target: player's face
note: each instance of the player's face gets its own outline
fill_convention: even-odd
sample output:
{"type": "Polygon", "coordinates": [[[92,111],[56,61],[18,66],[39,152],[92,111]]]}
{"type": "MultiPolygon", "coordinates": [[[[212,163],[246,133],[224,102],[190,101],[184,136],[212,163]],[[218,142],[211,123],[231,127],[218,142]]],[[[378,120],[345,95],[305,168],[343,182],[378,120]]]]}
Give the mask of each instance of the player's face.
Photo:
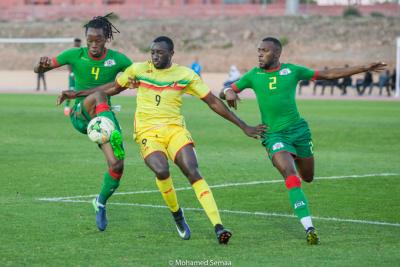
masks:
{"type": "Polygon", "coordinates": [[[259,68],[267,69],[275,67],[279,62],[280,52],[278,48],[276,48],[275,44],[269,41],[264,41],[259,44],[258,49],[259,68]]]}
{"type": "Polygon", "coordinates": [[[104,34],[103,29],[93,28],[88,28],[86,36],[87,38],[87,46],[90,53],[93,57],[101,57],[103,54],[106,41],[105,35],[104,34]]]}
{"type": "Polygon", "coordinates": [[[174,53],[174,52],[169,50],[168,44],[165,42],[153,42],[151,45],[151,56],[152,62],[157,69],[162,69],[169,68],[171,65],[171,60],[174,53]]]}

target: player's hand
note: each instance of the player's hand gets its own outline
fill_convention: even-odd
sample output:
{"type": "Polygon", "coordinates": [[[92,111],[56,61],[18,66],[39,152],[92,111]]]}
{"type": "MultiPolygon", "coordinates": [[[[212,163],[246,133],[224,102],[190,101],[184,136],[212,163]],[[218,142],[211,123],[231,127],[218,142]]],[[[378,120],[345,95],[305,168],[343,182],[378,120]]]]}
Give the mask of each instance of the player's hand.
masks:
{"type": "Polygon", "coordinates": [[[63,103],[66,99],[75,99],[77,94],[77,92],[73,90],[64,90],[66,91],[62,91],[58,97],[57,100],[56,104],[59,105],[63,103]]]}
{"type": "Polygon", "coordinates": [[[42,57],[41,56],[38,64],[39,71],[40,70],[47,69],[51,67],[51,58],[46,56],[42,57]]]}
{"type": "Polygon", "coordinates": [[[232,108],[233,107],[236,111],[237,107],[237,101],[240,101],[240,99],[238,95],[231,89],[232,90],[226,90],[225,95],[225,99],[228,105],[228,107],[232,108]]]}
{"type": "Polygon", "coordinates": [[[257,139],[261,138],[265,138],[266,129],[267,129],[266,125],[262,124],[260,124],[256,126],[255,127],[246,125],[243,129],[244,132],[247,136],[252,137],[257,139]]]}
{"type": "Polygon", "coordinates": [[[132,78],[128,78],[130,86],[129,84],[129,88],[131,89],[135,89],[139,87],[140,83],[141,82],[137,80],[132,78]]]}
{"type": "Polygon", "coordinates": [[[374,62],[372,63],[368,65],[367,64],[367,69],[370,71],[378,72],[383,70],[386,69],[387,65],[386,63],[382,62],[374,62]]]}

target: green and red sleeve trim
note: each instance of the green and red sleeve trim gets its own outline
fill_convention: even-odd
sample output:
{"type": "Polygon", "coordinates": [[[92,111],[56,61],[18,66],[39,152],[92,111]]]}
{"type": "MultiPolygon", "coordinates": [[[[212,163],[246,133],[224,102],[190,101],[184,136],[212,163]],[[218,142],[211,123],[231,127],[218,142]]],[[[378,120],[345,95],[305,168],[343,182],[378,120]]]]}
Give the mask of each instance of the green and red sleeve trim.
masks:
{"type": "Polygon", "coordinates": [[[317,79],[319,72],[318,70],[315,70],[314,74],[311,79],[313,81],[317,79]]]}
{"type": "Polygon", "coordinates": [[[234,83],[230,85],[232,86],[231,87],[236,93],[240,93],[240,91],[236,84],[234,83]]]}
{"type": "Polygon", "coordinates": [[[52,57],[52,66],[55,67],[59,67],[60,65],[58,62],[56,57],[52,57]]]}

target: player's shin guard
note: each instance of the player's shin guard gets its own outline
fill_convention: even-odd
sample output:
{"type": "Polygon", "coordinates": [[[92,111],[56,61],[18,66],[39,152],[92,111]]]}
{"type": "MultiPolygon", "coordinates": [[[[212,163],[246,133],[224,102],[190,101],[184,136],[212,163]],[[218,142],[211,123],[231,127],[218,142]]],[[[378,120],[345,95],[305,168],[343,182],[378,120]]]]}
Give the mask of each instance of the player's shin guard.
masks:
{"type": "Polygon", "coordinates": [[[105,205],[107,201],[119,186],[122,173],[118,173],[114,172],[111,168],[105,174],[103,183],[99,196],[98,202],[104,205],[105,205]]]}
{"type": "Polygon", "coordinates": [[[115,125],[117,126],[118,124],[115,117],[114,113],[111,111],[110,106],[106,103],[99,103],[96,107],[95,111],[97,116],[102,116],[106,117],[111,120],[112,120],[115,125]]]}
{"type": "Polygon", "coordinates": [[[171,177],[166,178],[168,179],[161,180],[156,178],[156,183],[163,198],[166,204],[169,208],[171,212],[177,212],[179,208],[179,205],[177,199],[176,191],[175,191],[171,177]]]}
{"type": "Polygon", "coordinates": [[[218,224],[222,224],[217,206],[212,193],[208,185],[204,179],[200,179],[193,183],[192,186],[199,201],[211,222],[214,226],[218,224]]]}
{"type": "Polygon", "coordinates": [[[294,175],[290,176],[288,176],[285,181],[286,186],[289,191],[289,195],[290,203],[294,211],[297,216],[301,221],[303,224],[303,221],[311,223],[310,212],[308,206],[308,202],[301,187],[301,182],[300,178],[294,175]]]}

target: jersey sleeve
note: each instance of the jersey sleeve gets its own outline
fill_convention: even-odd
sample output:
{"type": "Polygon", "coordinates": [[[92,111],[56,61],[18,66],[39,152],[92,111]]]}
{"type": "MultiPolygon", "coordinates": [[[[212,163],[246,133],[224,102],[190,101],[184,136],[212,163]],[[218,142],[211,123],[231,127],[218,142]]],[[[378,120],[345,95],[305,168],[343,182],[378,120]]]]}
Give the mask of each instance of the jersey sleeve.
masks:
{"type": "Polygon", "coordinates": [[[318,74],[318,71],[310,69],[306,67],[299,65],[292,65],[295,66],[298,79],[299,80],[315,80],[318,74]]]}
{"type": "Polygon", "coordinates": [[[137,72],[136,68],[136,64],[132,64],[128,67],[127,67],[123,73],[117,77],[116,81],[120,86],[125,87],[129,87],[129,82],[130,84],[129,78],[133,78],[133,80],[136,76],[136,72],[137,72]]]}
{"type": "Polygon", "coordinates": [[[239,80],[231,84],[231,88],[237,93],[239,93],[243,90],[247,88],[252,88],[251,78],[252,72],[253,71],[248,71],[250,72],[245,73],[239,80]]]}
{"type": "Polygon", "coordinates": [[[203,98],[209,94],[210,93],[210,89],[202,80],[194,71],[190,70],[192,76],[189,83],[185,88],[185,93],[195,96],[199,98],[203,98]]]}
{"type": "Polygon", "coordinates": [[[124,54],[120,53],[120,60],[119,58],[121,66],[121,71],[125,71],[128,67],[132,65],[132,61],[124,54]]]}
{"type": "Polygon", "coordinates": [[[53,57],[52,62],[53,60],[53,65],[56,67],[68,64],[71,65],[74,61],[74,60],[78,58],[81,50],[80,48],[73,48],[65,50],[55,57],[53,57]]]}

